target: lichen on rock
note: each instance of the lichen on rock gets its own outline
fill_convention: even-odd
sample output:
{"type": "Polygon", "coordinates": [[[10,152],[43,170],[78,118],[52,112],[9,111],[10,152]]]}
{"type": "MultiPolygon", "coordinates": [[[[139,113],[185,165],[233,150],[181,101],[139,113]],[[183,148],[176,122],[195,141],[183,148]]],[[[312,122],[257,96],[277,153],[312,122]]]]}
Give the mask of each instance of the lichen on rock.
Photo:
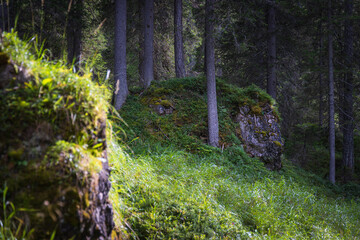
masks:
{"type": "Polygon", "coordinates": [[[251,156],[260,158],[266,165],[266,167],[272,170],[277,170],[281,168],[281,156],[284,144],[282,139],[277,115],[275,115],[270,105],[266,104],[262,109],[262,114],[257,114],[253,112],[249,106],[245,106],[239,107],[239,112],[236,116],[236,121],[239,125],[240,131],[240,137],[244,145],[245,151],[251,156]]]}

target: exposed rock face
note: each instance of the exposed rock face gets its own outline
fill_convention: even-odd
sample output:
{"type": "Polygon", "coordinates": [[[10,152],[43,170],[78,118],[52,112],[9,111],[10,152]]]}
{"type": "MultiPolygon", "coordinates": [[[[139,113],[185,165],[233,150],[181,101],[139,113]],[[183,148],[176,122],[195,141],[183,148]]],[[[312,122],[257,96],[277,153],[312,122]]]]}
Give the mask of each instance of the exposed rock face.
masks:
{"type": "Polygon", "coordinates": [[[243,142],[245,151],[252,157],[259,157],[266,165],[266,167],[272,170],[277,170],[281,168],[281,155],[283,151],[283,141],[281,138],[280,128],[278,122],[278,117],[274,113],[270,106],[268,104],[258,111],[252,109],[248,106],[240,107],[239,112],[236,117],[236,121],[239,125],[240,129],[240,137],[243,142]]]}
{"type": "MultiPolygon", "coordinates": [[[[67,89],[68,84],[54,83],[53,88],[61,99],[52,101],[45,99],[47,87],[40,79],[37,83],[24,67],[16,65],[5,53],[0,52],[0,99],[2,103],[0,110],[3,114],[0,119],[2,127],[0,131],[0,182],[3,189],[3,183],[7,182],[8,191],[7,200],[12,202],[17,209],[22,208],[26,210],[17,213],[17,217],[23,221],[26,227],[34,230],[30,239],[50,239],[51,233],[56,232],[55,239],[110,239],[114,225],[112,205],[107,197],[111,186],[109,179],[110,171],[107,158],[105,137],[106,121],[104,117],[92,116],[90,111],[94,108],[91,101],[85,106],[83,102],[75,101],[73,105],[67,104],[68,108],[59,106],[63,98],[71,99],[75,98],[75,93],[67,89]],[[33,100],[28,96],[34,92],[38,92],[33,100]],[[73,112],[77,112],[77,118],[72,117],[73,112]],[[34,110],[41,113],[34,115],[34,110]]],[[[105,113],[98,116],[107,116],[105,113]]]]}

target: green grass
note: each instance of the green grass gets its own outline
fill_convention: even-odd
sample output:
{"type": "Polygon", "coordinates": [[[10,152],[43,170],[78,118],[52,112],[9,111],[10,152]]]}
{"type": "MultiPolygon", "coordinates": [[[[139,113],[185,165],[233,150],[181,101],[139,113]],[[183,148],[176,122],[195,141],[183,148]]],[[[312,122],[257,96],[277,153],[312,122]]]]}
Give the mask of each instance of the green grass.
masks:
{"type": "MultiPolygon", "coordinates": [[[[121,238],[140,239],[360,239],[360,205],[358,186],[334,186],[317,176],[294,166],[285,159],[283,169],[278,172],[269,172],[258,159],[249,158],[243,150],[236,135],[236,125],[231,121],[236,108],[244,104],[261,108],[265,104],[274,104],[270,97],[254,86],[244,89],[237,89],[218,80],[220,131],[222,150],[206,146],[206,104],[204,79],[188,78],[162,82],[141,96],[130,96],[121,113],[127,124],[121,123],[120,119],[113,116],[107,122],[108,157],[112,167],[110,199],[114,208],[114,219],[121,238]],[[159,116],[151,112],[147,104],[161,101],[174,106],[176,110],[172,115],[159,116]],[[355,193],[348,194],[349,189],[355,193]]],[[[108,108],[108,91],[91,82],[88,75],[80,76],[74,74],[61,63],[49,63],[44,57],[42,50],[38,50],[36,57],[29,53],[30,47],[12,34],[4,33],[0,63],[5,65],[11,56],[18,65],[25,66],[34,77],[33,81],[19,87],[15,84],[9,86],[8,94],[0,96],[3,103],[1,113],[2,126],[0,140],[12,146],[1,150],[9,156],[9,161],[15,164],[17,172],[35,160],[47,160],[54,163],[62,152],[77,151],[79,156],[96,156],[103,140],[94,141],[91,135],[96,134],[97,120],[104,118],[108,108]],[[48,121],[54,132],[50,147],[34,159],[23,154],[29,150],[18,146],[19,140],[10,138],[26,129],[38,127],[42,121],[48,121]],[[71,121],[71,129],[61,128],[66,121],[71,121]],[[59,133],[64,141],[55,140],[59,133]]],[[[19,195],[12,192],[15,187],[4,188],[1,201],[3,208],[0,217],[0,239],[26,239],[33,231],[26,229],[16,214],[28,212],[21,201],[10,203],[15,197],[25,196],[28,201],[28,194],[19,195]]],[[[1,166],[1,170],[7,174],[12,165],[1,166]]],[[[47,233],[48,238],[54,238],[55,230],[47,233]]],[[[32,174],[27,180],[37,181],[32,174]]],[[[88,169],[98,169],[96,164],[88,169]]],[[[54,188],[60,185],[56,181],[54,188]]]]}
{"type": "Polygon", "coordinates": [[[163,146],[149,142],[137,147],[130,156],[124,155],[119,145],[112,141],[109,145],[109,158],[114,169],[112,183],[121,206],[116,210],[126,224],[124,229],[129,235],[143,239],[233,239],[239,238],[245,239],[360,239],[360,207],[358,199],[346,199],[333,187],[326,182],[291,165],[286,162],[284,169],[279,172],[270,172],[264,168],[262,163],[257,160],[246,157],[240,148],[233,147],[221,153],[215,151],[207,157],[186,152],[174,146],[163,146]]]}
{"type": "MultiPolygon", "coordinates": [[[[111,198],[116,200],[115,208],[119,227],[124,235],[132,239],[360,239],[360,202],[356,195],[347,194],[346,189],[340,186],[334,186],[316,175],[296,167],[284,158],[283,169],[278,172],[268,171],[258,159],[249,158],[241,147],[240,142],[234,133],[236,126],[232,124],[231,115],[235,105],[229,104],[237,92],[241,92],[238,99],[245,99],[254,91],[237,89],[234,93],[219,95],[220,134],[225,148],[221,150],[207,146],[201,138],[206,132],[206,101],[203,83],[194,79],[177,79],[159,83],[141,96],[131,96],[120,114],[128,125],[121,124],[127,135],[122,138],[128,144],[121,147],[115,139],[109,139],[109,159],[113,167],[112,178],[113,189],[111,198]],[[152,100],[159,101],[168,100],[177,110],[171,115],[159,116],[155,114],[146,106],[152,100]]],[[[257,104],[269,101],[255,93],[255,97],[250,97],[248,103],[257,104]]]]}

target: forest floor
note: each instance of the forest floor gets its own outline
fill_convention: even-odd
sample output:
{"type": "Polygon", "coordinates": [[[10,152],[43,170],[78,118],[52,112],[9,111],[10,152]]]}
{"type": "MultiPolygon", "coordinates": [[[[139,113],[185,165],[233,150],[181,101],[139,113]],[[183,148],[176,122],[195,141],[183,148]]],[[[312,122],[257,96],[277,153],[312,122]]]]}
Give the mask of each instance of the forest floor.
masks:
{"type": "MultiPolygon", "coordinates": [[[[146,97],[131,96],[121,112],[123,119],[117,127],[114,123],[109,136],[109,159],[113,167],[112,178],[113,188],[111,198],[114,204],[117,226],[124,236],[136,239],[360,239],[360,200],[357,192],[349,192],[344,186],[334,185],[323,179],[294,165],[283,156],[283,168],[279,171],[268,171],[260,160],[248,157],[233,135],[226,139],[227,147],[220,149],[210,147],[200,141],[192,140],[193,129],[190,125],[201,127],[201,122],[190,122],[180,114],[181,104],[186,102],[186,106],[197,110],[197,115],[201,116],[204,106],[198,102],[202,95],[198,92],[180,99],[164,97],[160,101],[168,101],[179,110],[177,116],[158,116],[144,107],[146,97]],[[125,131],[120,139],[113,137],[125,131]]],[[[226,110],[220,103],[220,123],[228,123],[221,116],[226,116],[226,110]]],[[[166,88],[159,88],[162,93],[167,92],[166,88]]]]}

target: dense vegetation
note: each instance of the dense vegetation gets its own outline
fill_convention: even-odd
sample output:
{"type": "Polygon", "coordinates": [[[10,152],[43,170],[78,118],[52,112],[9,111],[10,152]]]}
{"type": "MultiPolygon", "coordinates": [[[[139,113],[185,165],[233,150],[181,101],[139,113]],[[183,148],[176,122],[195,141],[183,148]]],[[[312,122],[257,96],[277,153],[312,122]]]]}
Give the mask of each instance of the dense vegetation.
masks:
{"type": "MultiPolygon", "coordinates": [[[[48,239],[58,231],[60,219],[67,219],[68,222],[79,223],[75,213],[79,208],[84,210],[81,214],[88,216],[92,215],[92,209],[88,209],[92,189],[94,182],[92,178],[102,170],[102,152],[105,147],[105,135],[101,135],[105,128],[106,115],[109,109],[109,90],[104,86],[100,86],[92,81],[88,73],[81,76],[74,73],[61,62],[54,63],[47,60],[43,50],[35,50],[31,45],[20,40],[16,33],[9,33],[3,32],[1,38],[1,80],[0,109],[1,113],[0,148],[1,161],[0,172],[1,192],[0,239],[48,239]]],[[[81,231],[75,228],[62,235],[68,238],[77,234],[81,231]]]]}
{"type": "MultiPolygon", "coordinates": [[[[60,239],[63,232],[76,238],[86,227],[77,226],[70,231],[61,231],[63,207],[71,210],[88,208],[92,187],[108,158],[111,169],[111,187],[110,199],[114,209],[115,230],[110,230],[111,239],[360,239],[360,124],[359,71],[360,29],[356,22],[359,18],[360,0],[326,1],[312,0],[225,0],[137,0],[61,0],[23,1],[9,0],[0,2],[1,49],[0,57],[0,156],[2,163],[0,167],[0,239],[60,239]],[[259,158],[251,157],[236,120],[242,107],[252,116],[263,116],[269,111],[281,128],[280,140],[271,142],[283,151],[282,168],[272,172],[259,158]]],[[[85,210],[81,218],[89,221],[94,211],[85,210]]],[[[270,136],[270,131],[257,131],[258,135],[270,136]]]]}
{"type": "Polygon", "coordinates": [[[128,155],[124,154],[119,144],[112,142],[110,158],[115,167],[114,184],[117,194],[119,220],[126,223],[124,227],[128,235],[142,239],[238,239],[343,239],[360,237],[360,232],[357,226],[360,220],[358,199],[360,191],[357,185],[335,186],[315,175],[300,169],[284,158],[284,168],[278,172],[272,172],[266,169],[261,161],[248,157],[242,148],[235,134],[236,127],[230,117],[234,96],[240,96],[256,105],[256,95],[265,102],[270,100],[265,93],[251,87],[246,89],[230,88],[219,81],[219,92],[232,89],[219,100],[220,118],[221,126],[228,126],[221,130],[222,142],[226,147],[222,150],[208,146],[200,140],[207,128],[204,119],[206,112],[203,79],[191,79],[175,79],[153,85],[147,92],[130,97],[120,113],[127,125],[122,124],[122,128],[126,133],[127,151],[128,155]],[[149,101],[165,101],[176,108],[176,113],[168,115],[157,115],[148,107],[149,101]]]}

